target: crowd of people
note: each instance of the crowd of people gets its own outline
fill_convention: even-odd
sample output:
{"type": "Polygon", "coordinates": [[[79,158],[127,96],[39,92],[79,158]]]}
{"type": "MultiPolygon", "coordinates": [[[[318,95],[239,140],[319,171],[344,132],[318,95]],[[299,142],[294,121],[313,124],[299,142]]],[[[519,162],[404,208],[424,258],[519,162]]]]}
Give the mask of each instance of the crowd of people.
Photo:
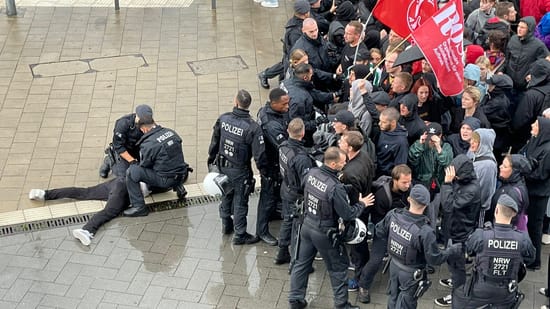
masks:
{"type": "MultiPolygon", "coordinates": [[[[233,234],[233,244],[251,244],[260,241],[279,248],[274,263],[290,265],[291,283],[288,299],[291,308],[305,308],[308,277],[316,254],[324,260],[331,280],[336,308],[357,308],[348,302],[348,292],[357,290],[359,302],[369,303],[371,283],[380,269],[389,268],[388,308],[415,308],[418,300],[430,285],[429,275],[435,266],[446,262],[451,276],[438,281],[451,292],[435,300],[436,305],[460,308],[517,308],[524,297],[518,287],[527,269],[535,271],[541,268],[541,245],[550,243],[548,226],[550,186],[550,16],[543,4],[535,11],[535,4],[485,0],[464,2],[464,73],[462,94],[451,97],[443,95],[429,62],[424,59],[403,60],[401,56],[413,44],[370,16],[376,1],[295,0],[293,16],[285,26],[281,61],[257,74],[262,88],[269,89],[276,83],[255,121],[250,114],[251,96],[241,89],[234,101],[234,110],[219,117],[215,125],[208,158],[209,170],[217,170],[228,176],[233,189],[223,195],[220,210],[224,234],[233,234]],[[253,157],[262,178],[257,217],[256,235],[247,233],[246,221],[253,170],[251,163],[253,157]],[[349,241],[359,230],[356,218],[374,227],[370,249],[366,239],[349,241]],[[269,231],[269,218],[280,210],[283,221],[278,239],[269,231]],[[348,269],[353,269],[354,276],[348,277],[348,269]]],[[[547,288],[539,292],[548,296],[547,288]]]]}

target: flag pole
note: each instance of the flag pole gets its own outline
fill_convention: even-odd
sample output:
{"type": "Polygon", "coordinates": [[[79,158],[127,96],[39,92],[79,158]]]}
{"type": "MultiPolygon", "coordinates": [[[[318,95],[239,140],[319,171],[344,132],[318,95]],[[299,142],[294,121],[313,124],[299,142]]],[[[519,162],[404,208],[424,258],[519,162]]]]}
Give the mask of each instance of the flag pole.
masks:
{"type": "Polygon", "coordinates": [[[404,44],[412,35],[412,33],[411,33],[405,38],[389,52],[388,52],[382,60],[376,65],[372,71],[370,71],[368,75],[363,78],[365,80],[372,75],[375,70],[379,67],[381,63],[385,61],[387,55],[392,53],[404,44]]]}

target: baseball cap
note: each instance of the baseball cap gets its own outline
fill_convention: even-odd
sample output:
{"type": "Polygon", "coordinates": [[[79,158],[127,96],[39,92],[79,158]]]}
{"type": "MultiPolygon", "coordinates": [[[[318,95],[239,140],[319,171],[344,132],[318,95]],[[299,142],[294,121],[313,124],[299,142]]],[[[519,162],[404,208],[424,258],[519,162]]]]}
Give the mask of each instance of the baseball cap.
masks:
{"type": "Polygon", "coordinates": [[[139,124],[151,124],[154,122],[153,119],[153,113],[152,109],[149,105],[143,104],[142,105],[138,105],[136,108],[136,114],[139,118],[139,124]]]}
{"type": "Polygon", "coordinates": [[[377,105],[387,106],[389,105],[391,100],[388,94],[389,93],[387,93],[383,91],[378,91],[370,94],[372,101],[377,105]]]}
{"type": "Polygon", "coordinates": [[[497,204],[499,204],[508,207],[512,209],[517,213],[518,211],[518,206],[516,202],[513,198],[506,194],[502,194],[499,198],[497,202],[497,204]]]}
{"type": "Polygon", "coordinates": [[[430,194],[426,187],[425,186],[420,184],[415,184],[412,189],[409,196],[418,203],[422,205],[427,206],[430,202],[430,194]]]}
{"type": "Polygon", "coordinates": [[[310,3],[306,0],[296,0],[294,6],[294,12],[300,14],[305,14],[309,12],[310,12],[311,6],[310,8],[310,3]]]}
{"type": "Polygon", "coordinates": [[[435,122],[431,122],[427,127],[426,131],[428,135],[428,136],[433,135],[438,135],[442,134],[442,127],[439,123],[435,122]]]}
{"type": "Polygon", "coordinates": [[[340,110],[334,116],[330,116],[327,118],[333,122],[340,122],[345,125],[349,128],[354,126],[355,122],[355,118],[353,114],[349,111],[345,110],[340,110]]]}

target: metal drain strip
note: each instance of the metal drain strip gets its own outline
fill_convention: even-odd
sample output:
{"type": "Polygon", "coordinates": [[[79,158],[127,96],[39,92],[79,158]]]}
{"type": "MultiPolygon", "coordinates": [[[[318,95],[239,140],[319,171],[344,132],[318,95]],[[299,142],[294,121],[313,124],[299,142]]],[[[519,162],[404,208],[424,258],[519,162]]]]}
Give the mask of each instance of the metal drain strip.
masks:
{"type": "MultiPolygon", "coordinates": [[[[0,237],[43,230],[68,226],[85,223],[96,213],[89,213],[87,214],[81,214],[64,217],[21,223],[12,225],[0,226],[0,237]]],[[[154,212],[173,209],[203,205],[222,200],[220,196],[215,197],[207,195],[202,196],[196,196],[187,198],[185,201],[172,200],[149,204],[148,207],[154,212]]],[[[259,196],[259,189],[255,189],[257,190],[250,195],[252,196],[259,196]]]]}

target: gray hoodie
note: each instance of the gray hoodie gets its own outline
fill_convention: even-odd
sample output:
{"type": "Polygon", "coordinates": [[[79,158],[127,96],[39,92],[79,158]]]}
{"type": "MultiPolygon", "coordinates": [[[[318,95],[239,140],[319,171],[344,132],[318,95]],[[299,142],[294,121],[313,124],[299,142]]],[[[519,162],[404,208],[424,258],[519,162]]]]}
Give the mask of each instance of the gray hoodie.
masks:
{"type": "Polygon", "coordinates": [[[498,172],[498,167],[493,151],[493,146],[496,135],[495,131],[491,129],[480,128],[473,131],[479,134],[480,138],[480,144],[478,149],[474,154],[470,151],[467,153],[468,157],[472,158],[474,163],[474,169],[478,178],[481,190],[481,195],[482,209],[486,210],[490,208],[492,197],[496,189],[498,172]]]}

